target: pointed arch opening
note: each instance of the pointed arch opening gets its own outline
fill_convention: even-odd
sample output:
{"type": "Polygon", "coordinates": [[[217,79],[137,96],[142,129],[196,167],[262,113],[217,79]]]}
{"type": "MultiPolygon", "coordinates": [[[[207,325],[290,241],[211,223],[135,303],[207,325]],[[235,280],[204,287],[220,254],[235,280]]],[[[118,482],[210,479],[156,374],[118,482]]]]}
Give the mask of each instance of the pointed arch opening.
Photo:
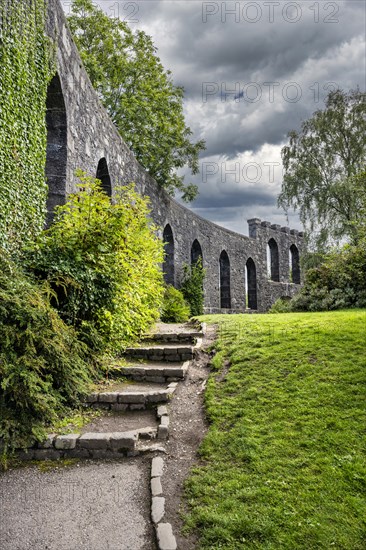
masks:
{"type": "Polygon", "coordinates": [[[219,261],[220,269],[220,307],[223,309],[231,309],[231,300],[230,277],[230,263],[229,258],[227,253],[224,249],[221,253],[219,261]]]}
{"type": "Polygon", "coordinates": [[[109,197],[113,196],[112,195],[112,190],[111,179],[110,177],[107,163],[106,158],[102,157],[99,161],[97,169],[96,178],[100,180],[101,182],[101,186],[103,190],[107,195],[109,197]]]}
{"type": "Polygon", "coordinates": [[[191,265],[195,265],[199,259],[203,260],[202,248],[198,240],[196,239],[195,239],[192,245],[191,250],[191,265]]]}
{"type": "Polygon", "coordinates": [[[290,278],[291,282],[295,284],[301,284],[300,261],[299,252],[297,247],[295,246],[297,245],[292,244],[290,248],[290,278]]]}
{"type": "Polygon", "coordinates": [[[256,267],[254,262],[252,258],[248,258],[246,265],[246,303],[248,308],[255,310],[257,309],[257,288],[256,271],[256,267]]]}
{"type": "Polygon", "coordinates": [[[268,262],[270,279],[278,283],[280,279],[279,274],[279,253],[278,246],[275,240],[271,238],[268,243],[268,262]]]}
{"type": "Polygon", "coordinates": [[[53,219],[55,207],[66,202],[67,157],[67,117],[65,103],[59,76],[56,72],[48,87],[46,102],[46,117],[47,139],[46,162],[45,174],[48,187],[47,206],[47,224],[49,225],[53,219]]]}
{"type": "Polygon", "coordinates": [[[174,285],[175,274],[174,257],[174,239],[172,230],[170,225],[168,224],[164,227],[163,236],[163,240],[164,244],[165,256],[163,264],[163,268],[164,278],[166,284],[174,285]]]}

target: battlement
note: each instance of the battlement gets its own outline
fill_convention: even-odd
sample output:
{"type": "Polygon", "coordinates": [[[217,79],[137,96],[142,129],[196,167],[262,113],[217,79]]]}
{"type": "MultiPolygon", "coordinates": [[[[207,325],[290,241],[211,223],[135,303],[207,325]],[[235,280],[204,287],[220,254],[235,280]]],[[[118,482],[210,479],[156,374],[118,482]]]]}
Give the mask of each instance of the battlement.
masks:
{"type": "Polygon", "coordinates": [[[305,235],[303,231],[300,231],[296,229],[292,229],[288,227],[279,225],[280,224],[274,224],[268,221],[263,221],[258,218],[252,218],[247,221],[249,228],[249,236],[253,238],[257,238],[267,232],[269,236],[273,236],[273,232],[282,233],[295,237],[299,239],[303,239],[305,235]]]}

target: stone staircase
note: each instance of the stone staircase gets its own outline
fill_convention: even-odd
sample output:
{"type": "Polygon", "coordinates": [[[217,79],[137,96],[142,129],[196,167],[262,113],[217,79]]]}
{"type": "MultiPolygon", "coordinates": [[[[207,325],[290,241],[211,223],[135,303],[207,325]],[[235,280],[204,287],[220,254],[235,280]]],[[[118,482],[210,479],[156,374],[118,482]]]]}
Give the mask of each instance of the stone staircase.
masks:
{"type": "Polygon", "coordinates": [[[118,458],[122,456],[135,456],[143,452],[161,450],[165,450],[160,446],[169,436],[169,404],[180,381],[184,380],[187,374],[190,362],[194,359],[196,351],[201,347],[205,326],[187,325],[160,325],[160,332],[145,337],[138,347],[128,348],[125,352],[125,361],[122,366],[117,364],[113,369],[114,373],[121,377],[121,382],[117,378],[111,391],[92,392],[85,400],[85,406],[105,411],[105,416],[88,426],[76,433],[62,435],[50,434],[45,442],[39,443],[25,453],[20,453],[21,458],[36,459],[83,458],[118,458]],[[105,426],[111,425],[112,418],[113,431],[106,430],[105,426]],[[150,411],[144,417],[141,411],[150,411]]]}

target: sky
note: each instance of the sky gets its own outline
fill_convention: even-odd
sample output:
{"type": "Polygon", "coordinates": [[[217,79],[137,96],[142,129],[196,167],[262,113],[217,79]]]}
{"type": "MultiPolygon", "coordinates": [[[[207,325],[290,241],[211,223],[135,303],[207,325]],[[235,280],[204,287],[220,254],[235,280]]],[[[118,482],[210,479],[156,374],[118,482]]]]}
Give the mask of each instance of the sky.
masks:
{"type": "MultiPolygon", "coordinates": [[[[283,177],[281,150],[286,143],[288,131],[300,129],[302,121],[310,117],[313,112],[324,107],[324,99],[329,91],[339,87],[345,90],[366,87],[366,0],[304,0],[295,2],[271,0],[233,2],[188,0],[93,0],[108,14],[125,20],[134,28],[142,29],[152,37],[164,67],[172,71],[174,83],[185,88],[184,106],[187,125],[193,130],[193,140],[205,139],[207,149],[200,155],[200,173],[192,177],[187,170],[184,181],[198,184],[199,196],[189,207],[199,215],[234,231],[248,235],[246,220],[255,217],[302,230],[296,211],[285,213],[276,206],[283,177]]],[[[65,12],[69,9],[68,2],[64,2],[65,12]]]]}

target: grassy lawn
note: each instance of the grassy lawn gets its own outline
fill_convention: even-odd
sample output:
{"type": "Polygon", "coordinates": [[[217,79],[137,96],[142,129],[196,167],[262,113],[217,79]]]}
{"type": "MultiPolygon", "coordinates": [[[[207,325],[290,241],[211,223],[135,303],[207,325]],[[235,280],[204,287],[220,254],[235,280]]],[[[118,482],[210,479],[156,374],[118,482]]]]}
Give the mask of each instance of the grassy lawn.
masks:
{"type": "Polygon", "coordinates": [[[366,546],[366,310],[336,312],[269,315],[206,316],[201,318],[208,323],[219,323],[220,328],[212,374],[206,390],[206,407],[211,426],[201,447],[202,465],[194,470],[186,486],[186,492],[191,511],[186,518],[188,528],[198,530],[204,549],[327,549],[365,550],[366,546]]]}

